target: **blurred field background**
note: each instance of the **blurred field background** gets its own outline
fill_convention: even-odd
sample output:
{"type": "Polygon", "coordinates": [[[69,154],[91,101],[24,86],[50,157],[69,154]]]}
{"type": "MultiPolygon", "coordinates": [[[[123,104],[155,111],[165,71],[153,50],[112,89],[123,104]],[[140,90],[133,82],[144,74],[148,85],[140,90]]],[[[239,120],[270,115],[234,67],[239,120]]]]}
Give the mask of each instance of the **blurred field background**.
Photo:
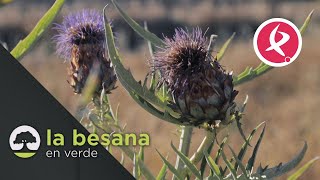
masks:
{"type": "MultiPolygon", "coordinates": [[[[250,96],[244,120],[246,134],[250,133],[252,129],[262,121],[267,121],[267,127],[264,139],[258,155],[257,166],[261,161],[263,166],[269,165],[274,166],[291,159],[302,148],[304,140],[308,142],[309,148],[303,162],[304,163],[316,156],[320,156],[320,122],[318,118],[320,114],[320,50],[319,46],[320,38],[320,1],[306,1],[292,0],[288,1],[256,0],[182,0],[176,1],[164,0],[160,1],[150,0],[132,1],[118,0],[122,7],[130,15],[139,22],[148,21],[149,30],[160,36],[171,36],[175,27],[187,27],[200,26],[204,31],[208,28],[208,36],[212,33],[217,34],[219,38],[214,50],[217,52],[222,43],[234,32],[236,32],[236,38],[223,59],[222,64],[229,70],[233,70],[235,74],[239,73],[247,66],[257,66],[260,62],[253,51],[252,40],[255,29],[265,20],[272,17],[282,17],[292,20],[299,28],[310,11],[316,9],[311,24],[303,38],[303,49],[297,61],[286,67],[275,69],[251,82],[235,87],[240,93],[235,100],[240,103],[244,100],[246,93],[250,96]]],[[[155,150],[156,148],[164,155],[168,154],[171,162],[175,162],[175,156],[170,147],[171,140],[177,145],[179,135],[177,127],[153,117],[133,102],[118,82],[118,88],[112,93],[112,101],[115,106],[120,102],[120,120],[127,125],[127,132],[148,132],[151,137],[151,146],[146,149],[146,163],[155,174],[160,170],[162,163],[155,150]]],[[[79,96],[74,95],[66,80],[68,64],[54,54],[54,44],[50,41],[55,31],[49,30],[32,52],[23,59],[22,63],[60,103],[68,109],[70,113],[75,114],[79,96]]],[[[38,20],[52,4],[54,0],[30,1],[17,0],[12,3],[0,9],[0,40],[4,42],[9,50],[13,48],[16,43],[28,33],[38,20]]],[[[131,69],[136,79],[143,80],[148,70],[147,61],[150,57],[145,42],[129,28],[110,4],[108,14],[112,17],[114,28],[118,37],[120,53],[124,60],[125,65],[131,69]]],[[[95,0],[88,1],[80,0],[67,1],[56,21],[60,23],[64,14],[86,8],[94,8],[101,9],[109,1],[95,0]]],[[[229,144],[236,150],[240,149],[243,142],[236,127],[230,127],[224,134],[230,133],[229,144]]],[[[318,162],[309,170],[305,173],[302,179],[313,180],[320,179],[320,163],[318,162]]],[[[190,153],[194,152],[204,136],[202,130],[195,130],[190,153]]],[[[132,164],[128,158],[125,165],[128,170],[132,172],[132,164]]],[[[119,159],[119,154],[115,155],[119,159]]]]}

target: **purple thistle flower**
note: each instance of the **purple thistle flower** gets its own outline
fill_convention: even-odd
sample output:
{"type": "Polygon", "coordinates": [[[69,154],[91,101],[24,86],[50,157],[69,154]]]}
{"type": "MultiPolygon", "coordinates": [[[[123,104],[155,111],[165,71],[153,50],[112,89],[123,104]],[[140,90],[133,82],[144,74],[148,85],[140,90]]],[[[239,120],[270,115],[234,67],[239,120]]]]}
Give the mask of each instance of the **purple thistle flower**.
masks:
{"type": "Polygon", "coordinates": [[[166,45],[164,49],[159,51],[155,54],[154,63],[154,69],[160,70],[163,77],[168,77],[162,80],[167,81],[167,86],[168,84],[171,89],[177,80],[181,78],[188,77],[184,75],[194,73],[197,71],[201,71],[202,65],[210,63],[211,59],[206,59],[207,53],[207,39],[202,33],[201,28],[195,28],[191,33],[182,29],[176,29],[175,34],[172,39],[165,37],[165,43],[166,45]]]}
{"type": "Polygon", "coordinates": [[[102,89],[105,89],[107,93],[114,89],[116,81],[115,73],[109,58],[105,53],[105,40],[103,14],[93,10],[83,10],[79,12],[72,13],[64,18],[63,24],[58,24],[53,28],[57,30],[58,34],[53,38],[56,43],[56,51],[58,55],[66,60],[69,60],[70,65],[68,69],[69,79],[68,81],[75,93],[81,93],[85,85],[90,73],[94,72],[98,77],[98,82],[96,90],[96,95],[99,95],[102,89]]]}
{"type": "Polygon", "coordinates": [[[216,124],[216,120],[225,120],[227,110],[234,105],[233,101],[238,92],[233,90],[232,75],[226,72],[219,63],[208,54],[207,45],[208,47],[207,39],[202,32],[200,28],[196,28],[191,32],[180,29],[176,29],[173,38],[165,38],[165,47],[156,52],[151,65],[155,71],[159,71],[161,75],[159,83],[166,85],[171,93],[177,108],[188,121],[191,124],[196,126],[205,122],[214,125],[216,124]]]}
{"type": "Polygon", "coordinates": [[[55,24],[54,29],[58,31],[58,34],[53,37],[53,38],[56,43],[56,51],[58,55],[66,60],[70,60],[72,52],[72,48],[74,45],[85,44],[101,44],[103,47],[105,43],[104,28],[103,17],[102,13],[98,12],[99,11],[85,9],[79,12],[74,13],[70,14],[64,18],[63,24],[55,24]]]}

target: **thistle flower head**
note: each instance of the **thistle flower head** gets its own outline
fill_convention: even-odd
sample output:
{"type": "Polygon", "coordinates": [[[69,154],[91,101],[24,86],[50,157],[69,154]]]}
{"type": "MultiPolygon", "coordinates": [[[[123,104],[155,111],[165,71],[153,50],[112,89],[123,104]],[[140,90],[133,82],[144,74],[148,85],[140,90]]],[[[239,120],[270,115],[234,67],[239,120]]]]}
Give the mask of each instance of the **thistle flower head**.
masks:
{"type": "Polygon", "coordinates": [[[160,83],[163,83],[168,86],[169,91],[172,93],[175,103],[182,113],[192,124],[197,125],[207,122],[213,124],[215,120],[224,120],[228,109],[234,105],[233,101],[238,91],[233,90],[232,77],[231,73],[227,73],[217,61],[213,59],[211,55],[208,55],[207,45],[207,39],[198,27],[191,32],[185,31],[181,29],[177,29],[172,39],[166,38],[165,41],[166,45],[165,48],[156,52],[153,62],[153,68],[160,71],[161,76],[160,83]]]}
{"type": "Polygon", "coordinates": [[[103,15],[97,11],[93,10],[88,10],[86,9],[76,13],[72,13],[65,17],[62,24],[58,24],[54,27],[59,33],[53,38],[56,43],[56,51],[58,55],[67,60],[71,59],[72,48],[74,45],[87,44],[99,44],[104,45],[105,39],[104,34],[103,15]]]}
{"type": "Polygon", "coordinates": [[[59,56],[67,60],[70,60],[69,74],[70,78],[68,81],[73,88],[75,93],[81,93],[91,70],[97,70],[97,73],[99,81],[97,89],[98,94],[102,88],[105,88],[107,92],[113,89],[116,81],[116,77],[110,61],[108,57],[105,53],[105,43],[104,26],[103,15],[97,11],[93,10],[82,10],[82,11],[70,14],[64,18],[62,24],[58,24],[53,28],[57,30],[58,34],[53,38],[56,43],[56,51],[59,56]]]}

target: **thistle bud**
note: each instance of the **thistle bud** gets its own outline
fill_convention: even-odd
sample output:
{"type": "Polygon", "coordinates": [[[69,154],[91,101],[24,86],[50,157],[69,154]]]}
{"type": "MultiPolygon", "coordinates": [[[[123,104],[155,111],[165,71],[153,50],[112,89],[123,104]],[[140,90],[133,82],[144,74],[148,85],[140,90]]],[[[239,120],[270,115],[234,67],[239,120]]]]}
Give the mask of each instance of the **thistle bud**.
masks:
{"type": "Polygon", "coordinates": [[[71,64],[68,69],[69,79],[68,81],[75,93],[80,94],[85,86],[87,78],[92,70],[98,71],[97,74],[98,83],[96,93],[98,93],[104,88],[108,92],[115,88],[116,76],[109,58],[105,53],[105,41],[103,17],[99,12],[92,10],[83,10],[83,11],[71,14],[64,18],[63,24],[58,24],[54,27],[59,33],[53,38],[56,43],[56,51],[59,56],[71,64]]]}
{"type": "Polygon", "coordinates": [[[181,112],[184,117],[188,118],[189,123],[196,126],[206,122],[210,124],[214,124],[216,120],[224,121],[228,109],[234,106],[234,100],[238,92],[233,89],[232,74],[225,71],[221,65],[208,54],[207,45],[208,47],[207,39],[199,28],[196,28],[191,33],[181,29],[177,29],[172,39],[168,38],[165,38],[165,42],[166,46],[155,53],[153,64],[153,69],[158,70],[161,75],[160,82],[166,85],[173,98],[174,103],[181,112]]]}

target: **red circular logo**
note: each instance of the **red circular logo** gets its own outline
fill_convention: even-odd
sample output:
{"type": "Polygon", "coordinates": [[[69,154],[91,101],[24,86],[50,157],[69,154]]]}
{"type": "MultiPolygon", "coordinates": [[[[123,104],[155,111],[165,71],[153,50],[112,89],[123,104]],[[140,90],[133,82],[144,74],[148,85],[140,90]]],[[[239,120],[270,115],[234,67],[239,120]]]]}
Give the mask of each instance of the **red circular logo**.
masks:
{"type": "Polygon", "coordinates": [[[300,53],[302,46],[302,40],[300,32],[298,28],[291,22],[285,19],[281,18],[274,18],[266,21],[260,25],[255,33],[253,41],[254,50],[261,61],[268,65],[275,67],[280,67],[285,66],[293,62],[297,58],[300,53]]]}

